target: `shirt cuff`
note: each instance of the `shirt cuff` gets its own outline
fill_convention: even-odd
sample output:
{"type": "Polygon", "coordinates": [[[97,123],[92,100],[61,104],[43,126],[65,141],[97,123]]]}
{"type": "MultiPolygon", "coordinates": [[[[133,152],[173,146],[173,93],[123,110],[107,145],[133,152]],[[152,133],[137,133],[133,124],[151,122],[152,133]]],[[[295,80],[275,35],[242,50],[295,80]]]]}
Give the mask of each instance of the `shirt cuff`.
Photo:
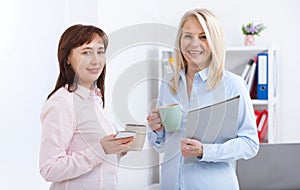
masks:
{"type": "Polygon", "coordinates": [[[201,160],[202,161],[213,161],[216,157],[218,153],[217,149],[218,150],[218,148],[216,146],[216,144],[203,144],[205,143],[202,144],[203,148],[203,154],[201,160]]]}
{"type": "Polygon", "coordinates": [[[163,130],[162,130],[158,132],[157,131],[153,131],[157,136],[157,138],[161,138],[165,136],[164,135],[165,131],[163,130]]]}
{"type": "Polygon", "coordinates": [[[165,138],[165,134],[164,130],[157,132],[155,131],[149,132],[149,136],[148,137],[149,141],[153,143],[153,145],[159,146],[163,143],[165,138]]]}
{"type": "Polygon", "coordinates": [[[205,159],[206,155],[210,149],[212,145],[213,144],[206,144],[202,143],[203,151],[203,153],[201,157],[197,157],[199,162],[200,161],[206,160],[205,159]]]}

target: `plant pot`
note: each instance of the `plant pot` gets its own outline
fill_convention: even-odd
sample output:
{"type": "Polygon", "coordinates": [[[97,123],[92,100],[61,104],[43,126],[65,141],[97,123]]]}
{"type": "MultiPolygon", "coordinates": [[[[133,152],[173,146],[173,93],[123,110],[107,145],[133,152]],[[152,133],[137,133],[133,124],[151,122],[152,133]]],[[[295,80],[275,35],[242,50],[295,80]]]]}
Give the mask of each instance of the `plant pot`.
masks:
{"type": "Polygon", "coordinates": [[[255,44],[255,39],[253,35],[245,35],[244,44],[244,45],[249,46],[254,46],[255,44]]]}

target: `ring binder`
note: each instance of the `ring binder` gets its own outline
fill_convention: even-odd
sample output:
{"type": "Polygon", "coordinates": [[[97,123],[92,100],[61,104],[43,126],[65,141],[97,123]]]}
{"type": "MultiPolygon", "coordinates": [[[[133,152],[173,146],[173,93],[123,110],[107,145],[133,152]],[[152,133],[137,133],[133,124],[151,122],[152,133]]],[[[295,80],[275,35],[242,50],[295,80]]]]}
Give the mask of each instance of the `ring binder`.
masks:
{"type": "Polygon", "coordinates": [[[257,60],[258,64],[258,68],[257,73],[258,71],[257,86],[257,99],[266,100],[268,100],[268,54],[266,53],[261,53],[257,54],[258,59],[257,60]]]}

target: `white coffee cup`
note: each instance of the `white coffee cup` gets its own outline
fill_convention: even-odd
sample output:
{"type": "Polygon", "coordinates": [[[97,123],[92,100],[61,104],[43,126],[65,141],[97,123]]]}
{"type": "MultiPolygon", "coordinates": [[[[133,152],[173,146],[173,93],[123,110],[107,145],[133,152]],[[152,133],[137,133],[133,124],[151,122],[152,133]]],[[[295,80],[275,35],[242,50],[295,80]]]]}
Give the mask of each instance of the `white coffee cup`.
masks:
{"type": "Polygon", "coordinates": [[[146,133],[146,125],[134,124],[126,124],[125,129],[125,130],[130,131],[135,131],[136,133],[135,139],[134,140],[130,146],[129,145],[129,150],[132,151],[141,151],[143,147],[145,141],[146,133]]]}

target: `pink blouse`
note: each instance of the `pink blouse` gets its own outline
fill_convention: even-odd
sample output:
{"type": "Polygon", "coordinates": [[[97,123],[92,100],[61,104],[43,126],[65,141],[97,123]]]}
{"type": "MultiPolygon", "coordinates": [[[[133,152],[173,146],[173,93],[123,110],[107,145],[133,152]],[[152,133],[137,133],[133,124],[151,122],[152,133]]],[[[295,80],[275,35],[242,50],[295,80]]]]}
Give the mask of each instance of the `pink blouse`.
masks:
{"type": "Polygon", "coordinates": [[[116,133],[116,129],[108,119],[103,110],[101,98],[95,95],[95,91],[79,86],[75,92],[71,93],[66,88],[61,88],[56,92],[46,101],[41,113],[41,121],[43,126],[40,153],[40,172],[46,181],[52,182],[50,190],[79,190],[87,189],[91,190],[108,189],[117,189],[117,169],[119,160],[117,154],[106,154],[101,146],[100,141],[104,136],[116,133]]]}

